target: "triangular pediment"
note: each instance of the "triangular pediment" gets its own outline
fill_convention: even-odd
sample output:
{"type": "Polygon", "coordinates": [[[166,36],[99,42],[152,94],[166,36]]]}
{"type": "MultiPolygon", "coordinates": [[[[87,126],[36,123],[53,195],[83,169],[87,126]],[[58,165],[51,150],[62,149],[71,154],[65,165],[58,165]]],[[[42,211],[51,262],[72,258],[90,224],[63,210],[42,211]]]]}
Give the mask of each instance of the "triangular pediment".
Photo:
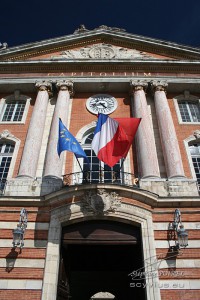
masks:
{"type": "Polygon", "coordinates": [[[83,30],[75,31],[73,34],[62,37],[24,45],[17,47],[9,48],[0,50],[0,61],[33,61],[61,60],[72,61],[73,59],[84,60],[88,59],[103,60],[148,60],[192,60],[200,60],[200,49],[180,45],[173,43],[136,35],[127,33],[123,30],[115,28],[111,28],[106,26],[100,26],[99,28],[92,30],[83,30]]]}

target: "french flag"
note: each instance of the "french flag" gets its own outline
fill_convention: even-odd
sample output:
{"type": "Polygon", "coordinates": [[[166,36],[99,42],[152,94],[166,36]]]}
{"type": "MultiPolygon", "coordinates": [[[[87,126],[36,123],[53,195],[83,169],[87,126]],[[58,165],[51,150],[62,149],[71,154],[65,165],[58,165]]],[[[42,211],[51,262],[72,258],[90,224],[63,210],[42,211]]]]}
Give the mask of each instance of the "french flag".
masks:
{"type": "Polygon", "coordinates": [[[113,119],[108,116],[103,114],[98,114],[98,120],[97,125],[94,132],[94,137],[92,143],[92,148],[99,159],[111,167],[115,165],[122,157],[125,158],[129,150],[138,127],[141,120],[140,118],[121,118],[113,119]]]}

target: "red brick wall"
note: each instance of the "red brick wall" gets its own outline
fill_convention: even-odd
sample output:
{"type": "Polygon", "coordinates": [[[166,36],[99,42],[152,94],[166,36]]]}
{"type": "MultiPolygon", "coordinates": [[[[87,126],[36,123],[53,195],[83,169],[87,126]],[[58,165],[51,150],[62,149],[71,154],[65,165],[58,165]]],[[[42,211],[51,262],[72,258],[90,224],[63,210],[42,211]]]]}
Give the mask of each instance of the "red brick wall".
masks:
{"type": "MultiPolygon", "coordinates": [[[[38,207],[27,207],[28,215],[28,225],[24,237],[24,248],[20,249],[21,248],[12,248],[12,242],[10,243],[10,247],[4,246],[4,241],[7,239],[12,240],[13,236],[12,232],[16,227],[19,220],[19,214],[22,207],[6,207],[6,202],[5,205],[0,208],[0,222],[13,222],[13,228],[11,229],[2,228],[0,231],[0,260],[6,260],[6,267],[0,267],[0,278],[4,280],[10,280],[8,279],[17,280],[17,279],[24,280],[43,280],[44,273],[44,269],[43,265],[46,257],[46,247],[38,247],[37,244],[32,248],[27,247],[26,240],[43,241],[48,239],[48,230],[35,229],[29,229],[29,223],[32,222],[49,223],[50,219],[49,207],[38,208],[38,207]],[[41,259],[41,267],[32,268],[27,266],[23,268],[23,260],[20,266],[16,267],[14,262],[18,261],[18,265],[22,259],[27,261],[36,259],[40,261],[41,259]],[[8,260],[13,260],[13,265],[9,265],[8,260]],[[17,223],[14,225],[15,221],[17,223]]],[[[0,290],[0,300],[14,299],[17,295],[21,293],[23,299],[28,300],[41,300],[41,290],[8,290],[0,290]]]]}

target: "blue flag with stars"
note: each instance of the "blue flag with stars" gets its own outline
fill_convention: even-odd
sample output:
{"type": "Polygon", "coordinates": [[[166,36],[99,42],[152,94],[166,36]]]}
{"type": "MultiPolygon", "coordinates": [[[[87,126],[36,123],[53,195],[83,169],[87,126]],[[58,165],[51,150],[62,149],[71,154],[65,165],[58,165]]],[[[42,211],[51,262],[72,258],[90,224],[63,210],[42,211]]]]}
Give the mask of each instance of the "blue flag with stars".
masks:
{"type": "Polygon", "coordinates": [[[59,120],[59,134],[57,148],[58,155],[60,156],[61,152],[64,151],[69,151],[74,153],[76,157],[81,158],[79,157],[85,158],[88,162],[88,159],[84,151],[77,140],[76,139],[68,130],[64,125],[61,120],[60,118],[59,120]]]}

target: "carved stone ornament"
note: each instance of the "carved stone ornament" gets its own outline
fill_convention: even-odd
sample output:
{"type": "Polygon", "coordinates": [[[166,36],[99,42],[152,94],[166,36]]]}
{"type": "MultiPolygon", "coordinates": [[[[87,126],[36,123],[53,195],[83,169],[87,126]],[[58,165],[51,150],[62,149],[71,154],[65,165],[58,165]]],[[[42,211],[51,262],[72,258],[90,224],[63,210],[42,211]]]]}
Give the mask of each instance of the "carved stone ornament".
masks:
{"type": "Polygon", "coordinates": [[[77,49],[68,50],[64,51],[58,56],[52,56],[53,61],[54,60],[59,59],[78,59],[76,58],[83,59],[113,59],[111,58],[120,59],[143,59],[149,57],[150,59],[150,56],[149,56],[143,52],[133,49],[124,48],[115,46],[109,44],[99,43],[100,44],[96,44],[89,46],[77,49]]]}
{"type": "Polygon", "coordinates": [[[102,26],[98,26],[100,27],[93,29],[96,30],[100,29],[113,31],[118,32],[126,32],[126,30],[122,28],[114,27],[110,27],[106,25],[100,25],[102,26]]]}
{"type": "Polygon", "coordinates": [[[142,90],[146,90],[146,89],[148,86],[148,82],[145,80],[131,80],[130,83],[132,91],[142,90]]]}
{"type": "Polygon", "coordinates": [[[61,90],[68,90],[70,95],[73,95],[74,91],[73,90],[73,81],[69,80],[64,80],[64,79],[62,80],[58,80],[56,83],[57,88],[61,90]]]}
{"type": "Polygon", "coordinates": [[[193,134],[196,139],[200,139],[200,130],[195,130],[193,134]]]}
{"type": "Polygon", "coordinates": [[[121,205],[121,197],[115,192],[108,193],[105,189],[97,189],[97,191],[89,191],[85,192],[85,194],[82,200],[83,209],[88,212],[93,212],[94,214],[99,215],[107,214],[110,212],[116,212],[117,210],[121,205]]]}
{"type": "Polygon", "coordinates": [[[52,86],[51,81],[41,80],[42,81],[37,81],[35,82],[35,86],[37,87],[39,91],[48,91],[46,92],[51,93],[52,89],[52,86]]]}
{"type": "Polygon", "coordinates": [[[162,80],[155,80],[151,81],[152,86],[155,92],[156,91],[162,91],[166,92],[166,87],[167,89],[168,83],[166,81],[162,80]]]}
{"type": "Polygon", "coordinates": [[[74,34],[78,33],[82,33],[83,32],[88,31],[85,26],[84,24],[81,24],[78,29],[77,28],[74,32],[74,34]]]}
{"type": "Polygon", "coordinates": [[[12,138],[15,136],[11,134],[8,130],[4,130],[4,131],[0,133],[0,139],[4,138],[4,139],[8,138],[12,138]]]}

